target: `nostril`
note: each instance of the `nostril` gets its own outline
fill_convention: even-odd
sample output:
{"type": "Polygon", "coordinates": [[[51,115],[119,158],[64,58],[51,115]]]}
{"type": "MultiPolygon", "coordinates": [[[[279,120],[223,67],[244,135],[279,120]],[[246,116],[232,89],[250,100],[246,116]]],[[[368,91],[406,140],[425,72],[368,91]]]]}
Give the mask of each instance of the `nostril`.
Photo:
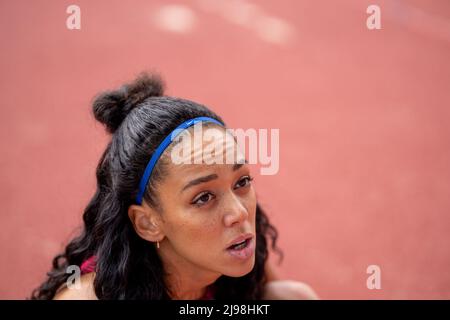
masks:
{"type": "Polygon", "coordinates": [[[248,219],[248,215],[246,211],[238,211],[240,212],[231,213],[225,216],[225,223],[227,226],[231,226],[238,223],[238,224],[243,222],[247,220],[248,219]]]}
{"type": "Polygon", "coordinates": [[[247,209],[242,202],[241,199],[234,194],[233,195],[232,193],[231,198],[228,198],[229,202],[227,203],[228,205],[228,209],[225,214],[224,217],[225,225],[228,226],[234,225],[235,223],[239,223],[244,221],[248,219],[249,215],[247,209]]]}

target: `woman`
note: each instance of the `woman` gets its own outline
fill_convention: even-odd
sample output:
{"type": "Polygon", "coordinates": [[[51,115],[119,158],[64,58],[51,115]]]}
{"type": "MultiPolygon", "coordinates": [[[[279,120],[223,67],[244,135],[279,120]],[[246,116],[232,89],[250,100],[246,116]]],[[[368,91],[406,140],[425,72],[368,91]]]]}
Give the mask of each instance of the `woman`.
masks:
{"type": "Polygon", "coordinates": [[[189,146],[187,157],[203,155],[207,145],[203,135],[200,143],[189,144],[189,136],[180,134],[193,131],[196,125],[218,129],[213,131],[220,139],[215,140],[216,153],[239,152],[235,143],[223,144],[225,125],[221,118],[206,107],[191,101],[165,96],[163,83],[158,76],[143,73],[133,82],[113,91],[103,93],[96,98],[93,104],[94,117],[105,125],[112,138],[101,158],[96,170],[97,190],[84,212],[82,234],[70,242],[63,253],[56,256],[46,281],[32,293],[32,299],[292,299],[315,298],[314,292],[306,285],[298,282],[278,280],[267,265],[269,239],[276,252],[277,232],[257,203],[248,165],[242,161],[231,164],[219,164],[200,162],[175,163],[172,156],[176,145],[189,146]],[[71,273],[67,271],[69,266],[81,266],[81,275],[78,290],[65,285],[71,273]]]}

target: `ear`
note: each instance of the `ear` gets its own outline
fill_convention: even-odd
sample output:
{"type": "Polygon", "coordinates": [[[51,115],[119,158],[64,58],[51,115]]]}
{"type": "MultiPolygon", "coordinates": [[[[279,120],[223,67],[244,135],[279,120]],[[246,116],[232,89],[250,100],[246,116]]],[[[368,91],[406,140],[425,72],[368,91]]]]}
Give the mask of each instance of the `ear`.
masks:
{"type": "Polygon", "coordinates": [[[140,237],[151,242],[161,241],[164,237],[164,233],[161,227],[162,225],[162,221],[158,212],[152,208],[146,205],[131,205],[128,209],[128,214],[130,221],[131,221],[136,232],[140,237]]]}

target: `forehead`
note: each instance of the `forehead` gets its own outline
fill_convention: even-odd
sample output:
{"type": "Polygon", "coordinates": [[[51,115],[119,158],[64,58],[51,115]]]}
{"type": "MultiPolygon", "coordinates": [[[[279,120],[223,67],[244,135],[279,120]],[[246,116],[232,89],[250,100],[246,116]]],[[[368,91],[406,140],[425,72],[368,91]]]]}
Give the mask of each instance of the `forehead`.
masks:
{"type": "Polygon", "coordinates": [[[233,134],[224,128],[213,124],[211,125],[194,126],[180,133],[174,140],[172,144],[166,151],[165,157],[172,169],[179,173],[194,173],[206,170],[215,170],[224,169],[229,167],[233,168],[235,164],[245,164],[245,156],[239,147],[233,134]]]}

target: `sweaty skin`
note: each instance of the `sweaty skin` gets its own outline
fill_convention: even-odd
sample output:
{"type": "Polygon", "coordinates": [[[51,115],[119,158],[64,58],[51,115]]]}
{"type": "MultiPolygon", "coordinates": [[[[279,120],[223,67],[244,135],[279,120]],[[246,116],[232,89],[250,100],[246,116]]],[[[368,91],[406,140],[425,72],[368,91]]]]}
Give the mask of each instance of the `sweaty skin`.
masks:
{"type": "MultiPolygon", "coordinates": [[[[163,180],[157,185],[156,192],[159,206],[155,208],[149,206],[145,201],[140,205],[129,206],[128,214],[136,232],[142,238],[150,242],[159,242],[158,252],[167,274],[165,281],[171,293],[171,299],[200,299],[204,294],[207,286],[213,283],[222,275],[233,277],[240,277],[250,272],[255,265],[255,253],[246,259],[237,259],[226,250],[231,241],[242,234],[251,234],[255,238],[256,195],[251,180],[250,168],[245,162],[239,149],[233,139],[224,139],[223,128],[217,126],[215,130],[209,131],[201,137],[202,141],[193,141],[193,135],[176,143],[190,146],[191,153],[185,153],[184,157],[203,160],[173,164],[170,154],[173,146],[167,149],[159,161],[164,161],[165,173],[163,180]],[[212,149],[215,157],[222,155],[224,160],[227,153],[235,155],[236,163],[220,164],[203,161],[210,158],[212,149]]],[[[267,268],[268,281],[264,295],[264,299],[313,299],[318,296],[306,285],[296,281],[278,280],[271,269],[267,268]]],[[[81,276],[81,290],[62,288],[54,299],[96,299],[92,284],[96,273],[81,276]]]]}

